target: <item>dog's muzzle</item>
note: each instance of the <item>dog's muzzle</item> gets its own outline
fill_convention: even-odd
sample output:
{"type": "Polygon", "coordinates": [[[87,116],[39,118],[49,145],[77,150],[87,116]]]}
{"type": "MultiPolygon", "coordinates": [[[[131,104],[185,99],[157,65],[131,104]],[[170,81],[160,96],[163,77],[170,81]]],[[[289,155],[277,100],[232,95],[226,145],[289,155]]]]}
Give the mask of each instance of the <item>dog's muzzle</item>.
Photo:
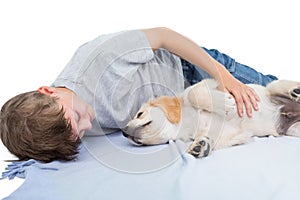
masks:
{"type": "Polygon", "coordinates": [[[128,138],[129,136],[126,132],[122,130],[122,133],[124,137],[128,138]]]}
{"type": "Polygon", "coordinates": [[[127,138],[131,141],[136,145],[140,146],[144,144],[138,141],[132,136],[128,134],[124,131],[122,129],[122,132],[123,136],[127,138]]]}

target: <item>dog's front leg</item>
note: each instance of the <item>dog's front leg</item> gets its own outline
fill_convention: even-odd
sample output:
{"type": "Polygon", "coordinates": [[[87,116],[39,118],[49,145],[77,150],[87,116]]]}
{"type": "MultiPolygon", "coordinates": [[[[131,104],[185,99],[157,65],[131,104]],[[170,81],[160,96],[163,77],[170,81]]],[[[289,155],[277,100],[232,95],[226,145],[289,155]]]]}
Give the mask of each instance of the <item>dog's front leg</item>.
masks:
{"type": "Polygon", "coordinates": [[[236,114],[236,106],[234,98],[229,94],[218,90],[217,91],[216,87],[211,87],[210,81],[201,81],[201,82],[193,86],[192,87],[188,93],[188,100],[192,106],[196,108],[205,110],[209,112],[213,112],[222,115],[220,116],[225,116],[228,118],[232,118],[233,115],[236,114]]]}
{"type": "Polygon", "coordinates": [[[200,137],[196,138],[190,146],[188,152],[189,153],[195,157],[197,158],[204,157],[208,156],[212,150],[212,143],[209,137],[205,136],[200,137]]]}

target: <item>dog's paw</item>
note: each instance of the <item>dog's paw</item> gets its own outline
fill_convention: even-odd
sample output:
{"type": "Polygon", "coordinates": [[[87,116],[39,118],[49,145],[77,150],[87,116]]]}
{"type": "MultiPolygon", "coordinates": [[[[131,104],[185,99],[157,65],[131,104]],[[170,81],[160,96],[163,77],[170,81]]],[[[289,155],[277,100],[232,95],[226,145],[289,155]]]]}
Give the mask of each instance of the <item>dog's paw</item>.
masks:
{"type": "Polygon", "coordinates": [[[293,88],[289,91],[289,95],[292,100],[296,102],[300,102],[300,86],[298,86],[293,88]]]}
{"type": "Polygon", "coordinates": [[[210,154],[211,150],[211,142],[209,138],[205,136],[204,137],[198,138],[191,144],[188,153],[189,153],[195,157],[197,158],[204,157],[208,156],[210,154]]]}

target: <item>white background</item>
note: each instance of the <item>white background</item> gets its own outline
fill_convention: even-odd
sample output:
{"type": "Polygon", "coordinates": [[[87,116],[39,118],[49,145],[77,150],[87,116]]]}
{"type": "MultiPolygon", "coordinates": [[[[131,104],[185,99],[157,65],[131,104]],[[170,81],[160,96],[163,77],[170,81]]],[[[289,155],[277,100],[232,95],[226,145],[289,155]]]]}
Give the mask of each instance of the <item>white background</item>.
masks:
{"type": "MultiPolygon", "coordinates": [[[[60,71],[69,60],[78,46],[101,34],[123,30],[163,26],[171,28],[187,36],[199,44],[208,48],[216,48],[230,55],[240,62],[251,66],[264,73],[270,73],[284,79],[300,80],[298,76],[300,35],[299,26],[300,13],[298,4],[296,0],[287,0],[283,1],[273,0],[194,0],[177,1],[173,0],[153,0],[149,1],[135,0],[109,0],[103,1],[81,0],[53,0],[49,1],[33,0],[0,0],[0,67],[1,71],[0,86],[0,105],[10,98],[18,93],[36,89],[42,85],[50,85],[60,71]]],[[[5,180],[0,181],[0,198],[8,195],[23,181],[19,179],[11,181],[5,180]]],[[[0,171],[2,172],[6,164],[3,160],[13,158],[1,143],[0,148],[0,171]]]]}

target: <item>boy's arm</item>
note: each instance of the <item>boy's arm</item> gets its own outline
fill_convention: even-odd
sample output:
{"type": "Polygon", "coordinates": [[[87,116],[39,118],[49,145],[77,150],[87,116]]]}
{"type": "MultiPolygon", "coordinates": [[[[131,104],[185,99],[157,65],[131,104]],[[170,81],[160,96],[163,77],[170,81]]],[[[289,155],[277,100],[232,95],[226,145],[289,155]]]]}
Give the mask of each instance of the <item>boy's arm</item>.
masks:
{"type": "Polygon", "coordinates": [[[142,30],[146,35],[149,42],[151,46],[154,50],[156,49],[163,48],[176,55],[192,63],[197,66],[199,66],[208,73],[214,78],[218,81],[220,90],[228,92],[234,96],[237,106],[238,113],[241,117],[243,115],[244,105],[248,116],[251,117],[252,113],[252,106],[255,110],[259,110],[258,109],[257,101],[260,101],[258,96],[253,89],[242,83],[236,79],[228,72],[224,66],[214,59],[208,54],[200,47],[196,43],[184,36],[170,29],[166,28],[153,28],[151,29],[144,29],[142,30]]]}

